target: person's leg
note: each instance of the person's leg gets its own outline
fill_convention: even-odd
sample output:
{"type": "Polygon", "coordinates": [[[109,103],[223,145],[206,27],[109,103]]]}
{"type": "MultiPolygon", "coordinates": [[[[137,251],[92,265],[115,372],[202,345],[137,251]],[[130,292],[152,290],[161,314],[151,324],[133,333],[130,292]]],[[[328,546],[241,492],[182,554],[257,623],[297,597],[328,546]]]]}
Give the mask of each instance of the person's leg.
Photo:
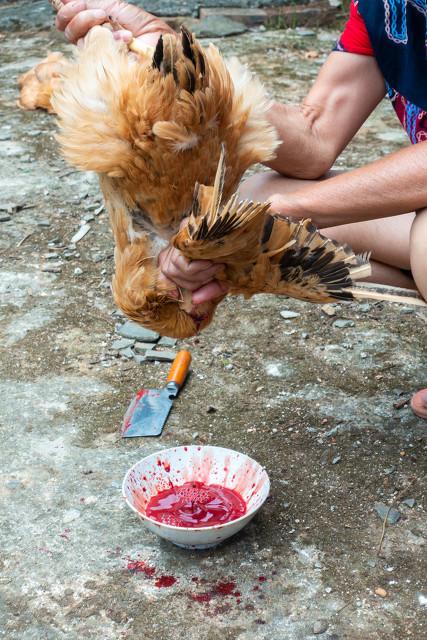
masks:
{"type": "MultiPolygon", "coordinates": [[[[414,282],[409,273],[404,273],[402,269],[410,271],[411,266],[409,246],[411,225],[414,219],[414,213],[404,215],[322,229],[321,233],[340,242],[349,244],[356,253],[371,252],[372,276],[368,279],[374,282],[407,288],[416,288],[414,282]]],[[[239,192],[243,197],[261,201],[266,200],[273,194],[281,193],[286,194],[302,188],[312,181],[286,178],[275,172],[264,172],[253,176],[242,183],[239,192]]],[[[322,179],[335,175],[331,172],[322,179]]]]}
{"type": "MultiPolygon", "coordinates": [[[[370,281],[407,288],[416,288],[427,301],[427,208],[416,214],[411,213],[399,216],[340,226],[321,230],[323,234],[338,241],[348,243],[356,253],[371,252],[372,275],[370,281]],[[402,271],[411,269],[414,279],[402,271]]],[[[242,184],[240,191],[243,197],[259,200],[266,200],[272,195],[278,193],[286,194],[304,187],[311,182],[285,178],[276,173],[267,172],[253,176],[242,184]]],[[[422,389],[411,398],[411,408],[417,416],[427,419],[427,389],[422,389]]]]}
{"type": "MultiPolygon", "coordinates": [[[[410,239],[410,255],[411,269],[418,289],[423,297],[427,300],[427,208],[417,212],[411,228],[410,239]]],[[[415,414],[422,418],[427,419],[427,388],[421,390],[414,395],[411,400],[411,407],[415,414]]]]}

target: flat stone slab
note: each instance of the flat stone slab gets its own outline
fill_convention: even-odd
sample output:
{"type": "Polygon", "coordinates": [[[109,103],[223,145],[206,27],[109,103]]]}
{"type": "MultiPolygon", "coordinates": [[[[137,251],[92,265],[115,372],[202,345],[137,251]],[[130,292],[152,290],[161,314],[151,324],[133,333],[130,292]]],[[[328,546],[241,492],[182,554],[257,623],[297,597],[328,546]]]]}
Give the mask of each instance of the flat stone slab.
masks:
{"type": "Polygon", "coordinates": [[[144,342],[148,342],[152,343],[157,341],[159,337],[158,333],[145,328],[142,326],[132,321],[128,321],[118,329],[117,332],[121,337],[134,339],[138,341],[144,342]]]}
{"type": "Polygon", "coordinates": [[[177,354],[175,351],[162,351],[152,350],[145,353],[145,359],[147,360],[165,362],[172,362],[175,358],[177,354]]]}

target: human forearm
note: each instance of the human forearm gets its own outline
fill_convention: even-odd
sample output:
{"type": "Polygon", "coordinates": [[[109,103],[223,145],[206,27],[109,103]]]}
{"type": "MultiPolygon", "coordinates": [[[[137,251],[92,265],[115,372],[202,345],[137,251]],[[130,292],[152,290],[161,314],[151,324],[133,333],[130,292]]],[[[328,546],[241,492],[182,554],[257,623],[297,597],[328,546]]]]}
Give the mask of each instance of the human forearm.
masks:
{"type": "Polygon", "coordinates": [[[299,218],[310,218],[321,228],[402,214],[427,206],[427,184],[426,177],[427,155],[427,143],[420,143],[383,158],[363,167],[302,188],[292,194],[272,196],[272,209],[287,216],[299,218]]]}

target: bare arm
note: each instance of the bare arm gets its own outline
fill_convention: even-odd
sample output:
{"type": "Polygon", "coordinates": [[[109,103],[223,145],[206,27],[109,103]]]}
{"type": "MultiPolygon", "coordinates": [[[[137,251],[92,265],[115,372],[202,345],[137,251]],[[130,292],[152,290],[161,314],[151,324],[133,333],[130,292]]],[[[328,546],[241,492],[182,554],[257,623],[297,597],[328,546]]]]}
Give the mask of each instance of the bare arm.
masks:
{"type": "Polygon", "coordinates": [[[285,175],[298,178],[313,179],[321,177],[332,165],[338,156],[354,136],[363,123],[385,95],[385,83],[376,62],[373,57],[340,52],[332,52],[323,66],[313,86],[301,105],[297,106],[274,103],[270,113],[270,121],[276,128],[282,141],[276,158],[267,165],[285,175]]]}
{"type": "Polygon", "coordinates": [[[273,210],[288,216],[300,218],[310,218],[321,228],[397,215],[413,211],[427,206],[427,185],[426,178],[427,156],[427,142],[422,142],[389,155],[368,165],[317,183],[309,185],[295,192],[285,195],[274,195],[271,199],[273,210]]]}

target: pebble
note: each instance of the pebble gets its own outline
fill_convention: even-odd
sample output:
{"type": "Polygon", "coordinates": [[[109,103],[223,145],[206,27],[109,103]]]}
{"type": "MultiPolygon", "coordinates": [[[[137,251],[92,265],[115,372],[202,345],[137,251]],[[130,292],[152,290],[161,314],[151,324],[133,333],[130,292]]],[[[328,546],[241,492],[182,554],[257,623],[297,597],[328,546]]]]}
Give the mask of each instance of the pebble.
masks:
{"type": "Polygon", "coordinates": [[[79,268],[81,267],[76,267],[74,270],[74,275],[79,276],[83,274],[83,269],[79,268]]]}
{"type": "Polygon", "coordinates": [[[415,506],[416,502],[414,498],[407,498],[403,500],[402,499],[402,504],[408,506],[406,507],[412,508],[415,506]]]}
{"type": "Polygon", "coordinates": [[[325,633],[328,628],[329,625],[327,621],[323,619],[319,619],[321,620],[316,621],[313,626],[313,634],[318,635],[325,633]]]}
{"type": "Polygon", "coordinates": [[[379,596],[380,597],[384,598],[388,595],[386,590],[385,589],[381,587],[377,587],[375,590],[375,594],[379,596]]]}
{"type": "Polygon", "coordinates": [[[198,23],[194,25],[192,29],[196,37],[203,38],[220,37],[229,36],[242,33],[247,31],[247,27],[243,24],[227,17],[223,15],[219,14],[208,16],[198,21],[198,23]]]}
{"type": "Polygon", "coordinates": [[[23,486],[21,481],[16,479],[12,479],[6,483],[6,487],[10,489],[16,489],[21,486],[23,486]]]}
{"type": "Polygon", "coordinates": [[[280,312],[280,316],[285,319],[292,319],[296,318],[300,316],[300,313],[289,310],[283,310],[281,311],[280,312]]]}
{"type": "Polygon", "coordinates": [[[177,339],[175,338],[171,338],[166,336],[162,336],[159,341],[158,344],[160,346],[170,347],[174,347],[177,343],[177,339]]]}
{"type": "Polygon", "coordinates": [[[130,359],[134,357],[134,353],[131,347],[127,347],[127,348],[120,350],[120,355],[126,358],[130,359]]]}
{"type": "Polygon", "coordinates": [[[134,353],[133,354],[133,358],[136,364],[142,364],[146,362],[147,360],[146,356],[134,353]]]}
{"type": "Polygon", "coordinates": [[[234,369],[234,368],[233,364],[229,363],[224,366],[224,369],[230,371],[234,369]]]}
{"type": "Polygon", "coordinates": [[[301,338],[305,340],[309,338],[309,334],[307,332],[303,332],[301,335],[301,338]]]}
{"type": "Polygon", "coordinates": [[[1,214],[0,217],[0,222],[4,222],[9,221],[11,220],[11,216],[7,214],[1,214]]]}
{"type": "Polygon", "coordinates": [[[400,313],[405,314],[412,314],[414,313],[414,309],[413,307],[409,307],[405,306],[400,308],[400,313]]]}
{"type": "Polygon", "coordinates": [[[71,244],[76,244],[90,231],[91,227],[89,224],[83,224],[79,229],[73,236],[70,241],[71,244]]]}
{"type": "Polygon", "coordinates": [[[36,222],[38,226],[47,228],[51,226],[51,225],[50,221],[46,220],[40,220],[36,222]]]}
{"type": "Polygon", "coordinates": [[[315,31],[302,27],[297,27],[296,26],[295,31],[299,36],[304,37],[313,37],[316,35],[315,31]]]}
{"type": "Polygon", "coordinates": [[[392,507],[389,512],[389,507],[383,503],[379,502],[375,502],[374,508],[377,513],[383,521],[387,514],[387,524],[395,524],[400,520],[401,514],[398,509],[392,507]]]}
{"type": "Polygon", "coordinates": [[[341,461],[341,457],[342,456],[338,455],[336,456],[332,459],[332,463],[333,465],[337,464],[341,461]]]}
{"type": "Polygon", "coordinates": [[[127,338],[132,338],[136,340],[144,342],[144,341],[152,343],[157,341],[159,337],[159,334],[136,323],[128,320],[125,324],[118,328],[117,333],[121,336],[127,338]]]}
{"type": "Polygon", "coordinates": [[[336,311],[334,307],[330,304],[326,304],[321,306],[321,311],[327,315],[331,317],[335,316],[336,315],[336,311]]]}
{"type": "Polygon", "coordinates": [[[120,338],[122,339],[115,340],[112,344],[111,348],[115,350],[120,350],[133,346],[135,341],[132,339],[120,338]]]}
{"type": "Polygon", "coordinates": [[[345,328],[354,327],[355,325],[354,320],[338,319],[333,322],[333,326],[337,328],[345,328]]]}
{"type": "Polygon", "coordinates": [[[73,521],[80,517],[80,511],[79,511],[75,509],[71,509],[65,512],[62,520],[64,523],[68,523],[73,521]]]}
{"type": "Polygon", "coordinates": [[[177,354],[175,351],[157,351],[152,349],[145,353],[145,358],[148,360],[154,360],[162,362],[172,362],[175,358],[177,354]]]}
{"type": "Polygon", "coordinates": [[[134,348],[135,352],[140,354],[152,349],[153,347],[153,343],[149,342],[135,342],[134,344],[134,348]]]}
{"type": "Polygon", "coordinates": [[[41,271],[49,273],[61,273],[61,266],[58,264],[48,264],[42,266],[41,271]]]}
{"type": "Polygon", "coordinates": [[[368,303],[363,303],[358,305],[358,310],[363,313],[368,313],[371,309],[371,305],[368,303]]]}
{"type": "Polygon", "coordinates": [[[215,406],[209,405],[206,411],[209,414],[215,413],[217,410],[217,408],[215,406]]]}

